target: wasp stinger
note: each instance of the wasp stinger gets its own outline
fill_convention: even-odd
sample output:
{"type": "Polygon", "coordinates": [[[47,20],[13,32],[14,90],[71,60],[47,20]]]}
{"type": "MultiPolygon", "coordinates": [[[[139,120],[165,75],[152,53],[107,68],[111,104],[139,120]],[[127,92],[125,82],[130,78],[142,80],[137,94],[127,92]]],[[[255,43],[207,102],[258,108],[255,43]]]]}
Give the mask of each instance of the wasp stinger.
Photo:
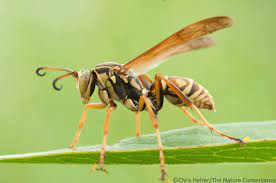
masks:
{"type": "Polygon", "coordinates": [[[203,126],[207,126],[210,130],[222,136],[237,141],[243,145],[244,141],[228,135],[214,128],[205,118],[198,109],[207,109],[215,112],[215,105],[212,97],[204,87],[191,79],[177,76],[166,76],[162,74],[156,74],[153,81],[146,73],[172,56],[182,53],[211,46],[215,43],[211,38],[206,36],[211,33],[231,26],[233,21],[228,17],[222,16],[205,19],[190,25],[182,29],[147,51],[136,58],[125,64],[121,64],[110,62],[100,64],[91,69],[82,69],[78,72],[67,69],[50,67],[41,67],[37,69],[37,73],[40,77],[45,75],[41,70],[52,70],[63,71],[67,72],[54,80],[53,87],[57,90],[62,89],[56,85],[57,81],[65,78],[71,76],[75,78],[77,87],[82,101],[85,105],[74,140],[70,147],[73,148],[77,143],[82,129],[86,121],[88,109],[102,109],[107,108],[104,126],[104,132],[102,144],[100,152],[99,170],[104,170],[104,166],[105,152],[111,112],[116,109],[116,102],[120,102],[127,108],[136,114],[136,136],[140,136],[140,112],[144,110],[148,112],[157,136],[158,143],[158,147],[160,151],[160,157],[161,179],[164,180],[166,174],[165,169],[165,158],[159,130],[159,126],[157,117],[158,111],[162,109],[164,97],[172,104],[179,107],[189,118],[193,122],[203,126]],[[98,89],[98,93],[101,103],[89,103],[91,97],[96,86],[98,89]],[[190,109],[201,119],[199,121],[187,110],[190,109]]]}

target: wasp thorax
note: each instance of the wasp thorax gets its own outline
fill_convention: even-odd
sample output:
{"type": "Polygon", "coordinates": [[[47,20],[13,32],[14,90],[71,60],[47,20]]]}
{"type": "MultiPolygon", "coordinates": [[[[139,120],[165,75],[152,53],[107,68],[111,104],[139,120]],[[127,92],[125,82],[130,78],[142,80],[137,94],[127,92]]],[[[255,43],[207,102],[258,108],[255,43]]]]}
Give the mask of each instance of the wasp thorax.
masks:
{"type": "Polygon", "coordinates": [[[93,93],[95,86],[95,79],[93,74],[90,70],[86,69],[81,69],[78,73],[77,87],[80,93],[80,95],[82,102],[86,104],[87,103],[89,102],[90,98],[93,93]]]}

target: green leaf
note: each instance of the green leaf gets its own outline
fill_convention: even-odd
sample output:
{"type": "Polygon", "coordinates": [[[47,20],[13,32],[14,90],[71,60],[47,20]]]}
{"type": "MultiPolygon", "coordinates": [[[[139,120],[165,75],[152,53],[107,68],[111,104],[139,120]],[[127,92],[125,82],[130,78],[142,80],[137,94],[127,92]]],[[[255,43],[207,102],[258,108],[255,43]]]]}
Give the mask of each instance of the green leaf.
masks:
{"type": "MultiPolygon", "coordinates": [[[[165,148],[164,152],[166,157],[166,163],[171,164],[211,163],[234,162],[265,162],[276,161],[276,121],[268,122],[256,122],[234,123],[215,125],[216,128],[230,135],[240,138],[250,136],[251,140],[243,147],[232,141],[221,137],[216,134],[212,133],[205,127],[198,126],[173,130],[161,133],[163,143],[165,148]]],[[[105,164],[159,164],[159,154],[155,134],[149,134],[136,138],[136,137],[125,139],[111,146],[107,147],[106,159],[105,164]]],[[[11,163],[53,163],[88,164],[95,162],[99,159],[99,153],[100,145],[93,146],[79,147],[74,150],[67,149],[63,149],[45,152],[0,156],[0,162],[11,163]]]]}

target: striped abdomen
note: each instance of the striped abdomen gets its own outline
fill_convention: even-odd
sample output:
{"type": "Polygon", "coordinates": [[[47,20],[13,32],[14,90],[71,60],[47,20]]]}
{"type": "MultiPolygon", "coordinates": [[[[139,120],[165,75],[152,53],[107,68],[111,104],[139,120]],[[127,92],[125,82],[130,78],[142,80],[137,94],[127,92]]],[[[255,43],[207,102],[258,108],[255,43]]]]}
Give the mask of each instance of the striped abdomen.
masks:
{"type": "MultiPolygon", "coordinates": [[[[172,82],[187,96],[191,99],[196,107],[203,109],[207,109],[215,111],[215,108],[213,98],[203,86],[197,83],[193,80],[189,78],[179,77],[175,76],[168,77],[168,79],[172,82]]],[[[164,94],[168,101],[173,104],[179,106],[184,106],[184,104],[183,103],[171,89],[167,87],[165,91],[164,90],[164,94]]]]}

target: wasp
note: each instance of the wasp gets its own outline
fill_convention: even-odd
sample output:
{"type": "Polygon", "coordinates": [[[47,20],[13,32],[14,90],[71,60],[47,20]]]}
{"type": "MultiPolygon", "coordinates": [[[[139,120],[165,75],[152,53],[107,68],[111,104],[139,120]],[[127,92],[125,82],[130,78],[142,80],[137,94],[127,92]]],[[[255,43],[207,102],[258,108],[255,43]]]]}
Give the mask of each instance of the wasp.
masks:
{"type": "Polygon", "coordinates": [[[213,39],[207,36],[211,33],[232,26],[233,21],[230,17],[224,16],[218,16],[205,19],[185,27],[142,54],[125,64],[109,62],[99,64],[91,69],[81,69],[79,72],[68,69],[51,67],[39,67],[36,71],[37,75],[44,76],[46,73],[41,70],[53,70],[66,72],[65,74],[58,77],[53,81],[53,88],[59,91],[63,86],[58,87],[57,82],[70,76],[75,78],[77,88],[79,92],[81,100],[85,105],[73,143],[69,146],[72,150],[78,141],[81,131],[85,124],[88,110],[91,109],[106,109],[106,115],[104,125],[103,139],[100,151],[99,166],[98,170],[105,171],[104,166],[105,154],[111,114],[117,107],[116,102],[120,102],[127,108],[135,113],[136,117],[136,136],[139,137],[140,133],[140,111],[147,111],[150,118],[157,137],[159,153],[161,174],[161,181],[166,177],[165,164],[165,159],[162,142],[161,140],[157,115],[159,110],[161,110],[164,102],[164,97],[171,103],[180,108],[191,121],[202,126],[206,126],[212,131],[222,136],[243,144],[243,140],[233,137],[222,132],[213,127],[201,113],[199,109],[206,109],[211,111],[215,111],[215,104],[213,98],[205,88],[192,79],[178,76],[166,76],[158,72],[152,80],[146,73],[173,56],[178,54],[209,47],[215,44],[213,39]],[[89,103],[96,87],[98,88],[98,93],[101,103],[89,103]],[[187,110],[190,109],[198,116],[198,120],[187,110]]]}

